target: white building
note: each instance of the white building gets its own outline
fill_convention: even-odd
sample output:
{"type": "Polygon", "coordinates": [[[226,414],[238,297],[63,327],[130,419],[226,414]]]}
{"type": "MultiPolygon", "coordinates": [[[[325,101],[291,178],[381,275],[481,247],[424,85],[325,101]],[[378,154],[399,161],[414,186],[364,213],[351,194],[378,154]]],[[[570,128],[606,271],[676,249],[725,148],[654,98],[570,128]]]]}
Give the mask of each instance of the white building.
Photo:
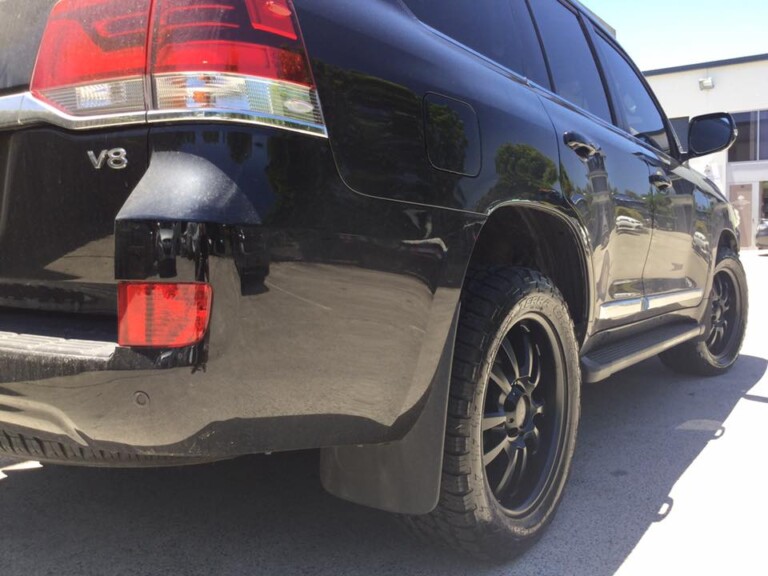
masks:
{"type": "Polygon", "coordinates": [[[684,146],[687,139],[687,120],[692,117],[713,112],[730,112],[734,117],[739,127],[739,138],[730,151],[692,160],[691,166],[708,175],[726,193],[739,211],[742,221],[741,225],[742,247],[754,247],[756,229],[761,218],[768,218],[768,54],[648,71],[645,75],[675,127],[684,146]]]}

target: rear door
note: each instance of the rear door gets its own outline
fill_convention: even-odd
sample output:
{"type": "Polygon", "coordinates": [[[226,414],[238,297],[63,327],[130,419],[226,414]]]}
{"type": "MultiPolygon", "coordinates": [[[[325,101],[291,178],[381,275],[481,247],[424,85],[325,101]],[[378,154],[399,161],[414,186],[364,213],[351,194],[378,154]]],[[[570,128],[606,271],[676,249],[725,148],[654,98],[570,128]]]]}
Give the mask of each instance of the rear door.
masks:
{"type": "Polygon", "coordinates": [[[550,67],[554,89],[561,98],[543,92],[543,102],[555,126],[561,150],[561,180],[564,191],[582,216],[590,236],[596,285],[597,329],[621,323],[642,310],[644,292],[642,276],[651,240],[651,190],[648,154],[644,146],[627,138],[612,125],[613,117],[601,74],[579,15],[569,7],[555,0],[538,0],[530,3],[540,32],[550,67]]]}

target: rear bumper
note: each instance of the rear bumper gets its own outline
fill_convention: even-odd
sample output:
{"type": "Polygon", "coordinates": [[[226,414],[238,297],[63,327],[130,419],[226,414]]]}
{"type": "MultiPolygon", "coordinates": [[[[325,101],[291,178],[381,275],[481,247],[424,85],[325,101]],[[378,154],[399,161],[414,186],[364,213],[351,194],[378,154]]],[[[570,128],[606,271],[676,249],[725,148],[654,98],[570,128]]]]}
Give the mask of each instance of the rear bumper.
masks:
{"type": "MultiPolygon", "coordinates": [[[[269,292],[240,298],[239,306],[213,317],[210,337],[204,346],[173,351],[137,352],[108,342],[61,340],[6,333],[0,340],[0,429],[8,436],[26,437],[29,456],[58,460],[57,452],[82,455],[68,458],[92,464],[119,465],[169,458],[210,460],[250,453],[385,442],[402,437],[415,421],[426,398],[457,301],[457,290],[440,290],[433,296],[420,282],[353,268],[313,265],[308,269],[292,263],[284,276],[278,270],[266,284],[269,292]]],[[[7,441],[0,448],[7,456],[24,455],[17,444],[9,454],[7,441]]],[[[216,304],[230,297],[218,285],[216,304]]]]}
{"type": "Polygon", "coordinates": [[[118,215],[115,231],[115,267],[119,280],[210,281],[215,291],[210,333],[202,344],[179,350],[143,350],[119,348],[109,336],[63,337],[8,326],[10,315],[0,312],[0,411],[0,455],[93,465],[146,465],[227,458],[250,453],[387,442],[401,438],[412,428],[429,396],[441,353],[449,338],[465,269],[482,218],[477,215],[369,198],[349,190],[338,176],[327,143],[275,132],[255,137],[254,132],[230,127],[214,140],[200,127],[174,128],[158,135],[149,169],[118,215]],[[188,152],[166,150],[181,142],[197,142],[188,152]]]}
{"type": "Polygon", "coordinates": [[[236,268],[229,262],[218,262],[211,274],[216,275],[214,312],[209,339],[203,346],[173,351],[138,352],[105,342],[36,342],[37,350],[23,350],[27,335],[7,335],[5,345],[0,338],[0,422],[1,454],[107,466],[159,464],[165,459],[212,460],[245,454],[352,444],[380,443],[401,438],[416,420],[430,392],[429,388],[458,298],[458,289],[439,289],[433,294],[419,279],[344,266],[293,263],[274,266],[262,294],[246,295],[224,289],[227,278],[238,288],[236,268]]]}

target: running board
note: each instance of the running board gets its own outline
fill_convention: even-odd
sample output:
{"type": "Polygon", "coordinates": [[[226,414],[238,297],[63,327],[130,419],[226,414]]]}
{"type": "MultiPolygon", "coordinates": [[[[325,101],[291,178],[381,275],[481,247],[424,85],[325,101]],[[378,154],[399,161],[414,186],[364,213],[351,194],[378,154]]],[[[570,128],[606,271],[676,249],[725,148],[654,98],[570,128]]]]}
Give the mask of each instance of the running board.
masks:
{"type": "Polygon", "coordinates": [[[661,327],[605,346],[589,353],[581,358],[583,381],[587,383],[593,383],[606,379],[617,372],[643,361],[687,341],[697,338],[703,333],[704,327],[698,324],[689,323],[661,327]]]}

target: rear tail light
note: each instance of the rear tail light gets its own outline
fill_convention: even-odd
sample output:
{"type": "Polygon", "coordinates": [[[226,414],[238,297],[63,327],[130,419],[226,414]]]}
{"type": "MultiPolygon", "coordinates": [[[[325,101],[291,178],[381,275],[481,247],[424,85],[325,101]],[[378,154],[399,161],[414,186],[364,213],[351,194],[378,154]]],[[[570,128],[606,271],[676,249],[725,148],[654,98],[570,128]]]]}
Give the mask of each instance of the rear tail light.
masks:
{"type": "Polygon", "coordinates": [[[294,9],[290,0],[61,0],[52,11],[40,49],[31,87],[32,94],[70,116],[91,116],[146,112],[149,121],[156,122],[177,119],[198,119],[247,121],[325,135],[325,128],[318,98],[294,9]]]}
{"type": "Polygon", "coordinates": [[[210,285],[199,283],[156,283],[122,282],[118,284],[118,344],[122,346],[139,347],[177,348],[191,345],[201,342],[206,333],[210,317],[212,300],[212,289],[210,285]]]}
{"type": "Polygon", "coordinates": [[[145,111],[144,81],[146,62],[146,42],[151,0],[62,0],[53,7],[40,47],[32,82],[32,94],[73,115],[89,115],[145,111]]]}

